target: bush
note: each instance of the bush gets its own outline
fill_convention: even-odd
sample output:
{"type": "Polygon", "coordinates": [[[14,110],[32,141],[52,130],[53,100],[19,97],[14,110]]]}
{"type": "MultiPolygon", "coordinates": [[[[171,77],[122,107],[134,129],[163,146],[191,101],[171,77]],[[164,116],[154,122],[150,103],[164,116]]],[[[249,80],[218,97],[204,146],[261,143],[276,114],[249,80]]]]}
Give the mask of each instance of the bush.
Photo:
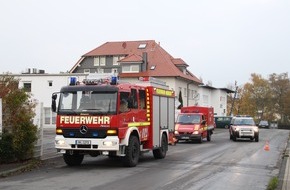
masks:
{"type": "Polygon", "coordinates": [[[16,160],[14,152],[15,152],[13,146],[13,135],[9,133],[3,133],[2,135],[2,139],[0,141],[0,164],[3,163],[11,162],[16,160]]]}
{"type": "Polygon", "coordinates": [[[11,76],[7,75],[8,76],[0,76],[0,98],[2,98],[3,118],[3,131],[2,140],[0,140],[0,162],[8,162],[21,161],[32,158],[34,149],[34,143],[37,139],[37,127],[33,124],[32,120],[35,115],[34,111],[35,105],[31,99],[31,93],[26,93],[24,89],[18,89],[18,81],[11,76]]]}
{"type": "Polygon", "coordinates": [[[26,123],[21,123],[14,132],[13,144],[14,146],[14,153],[17,160],[24,160],[29,159],[33,157],[34,145],[34,143],[37,139],[37,127],[30,122],[24,122],[26,123]]]}

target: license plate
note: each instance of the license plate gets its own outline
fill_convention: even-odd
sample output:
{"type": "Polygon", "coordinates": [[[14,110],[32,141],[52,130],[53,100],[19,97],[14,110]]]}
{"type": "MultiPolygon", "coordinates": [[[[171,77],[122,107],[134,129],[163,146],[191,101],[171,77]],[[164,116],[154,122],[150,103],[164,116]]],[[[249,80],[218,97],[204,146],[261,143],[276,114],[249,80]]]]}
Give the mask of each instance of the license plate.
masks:
{"type": "Polygon", "coordinates": [[[181,137],[181,139],[189,139],[189,137],[181,137]]]}
{"type": "Polygon", "coordinates": [[[91,141],[89,140],[76,140],[76,145],[90,145],[91,143],[91,141]]]}

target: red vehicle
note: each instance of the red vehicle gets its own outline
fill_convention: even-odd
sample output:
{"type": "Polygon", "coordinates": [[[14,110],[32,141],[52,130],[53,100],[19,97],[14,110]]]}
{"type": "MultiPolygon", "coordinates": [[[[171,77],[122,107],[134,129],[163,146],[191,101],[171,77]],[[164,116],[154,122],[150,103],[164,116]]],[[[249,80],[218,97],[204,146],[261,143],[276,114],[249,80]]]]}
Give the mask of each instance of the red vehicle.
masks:
{"type": "Polygon", "coordinates": [[[181,112],[178,114],[175,126],[175,132],[174,130],[175,137],[178,141],[181,140],[196,140],[201,143],[205,137],[207,141],[211,141],[211,136],[215,127],[214,120],[214,111],[212,107],[188,106],[190,107],[183,107],[181,108],[181,112]]]}
{"type": "Polygon", "coordinates": [[[127,83],[118,83],[114,76],[111,81],[109,78],[103,79],[92,79],[84,81],[84,84],[74,85],[79,83],[72,79],[71,85],[61,88],[60,93],[53,93],[52,98],[52,110],[57,112],[55,146],[58,153],[62,153],[65,163],[70,166],[81,164],[85,155],[88,154],[92,156],[105,155],[112,157],[118,156],[123,158],[123,162],[125,166],[133,167],[137,165],[140,153],[152,150],[155,158],[160,159],[165,158],[168,147],[169,129],[174,130],[174,92],[165,88],[158,88],[153,85],[143,84],[135,85],[127,83]],[[56,104],[57,97],[59,100],[58,107],[56,104]]]}

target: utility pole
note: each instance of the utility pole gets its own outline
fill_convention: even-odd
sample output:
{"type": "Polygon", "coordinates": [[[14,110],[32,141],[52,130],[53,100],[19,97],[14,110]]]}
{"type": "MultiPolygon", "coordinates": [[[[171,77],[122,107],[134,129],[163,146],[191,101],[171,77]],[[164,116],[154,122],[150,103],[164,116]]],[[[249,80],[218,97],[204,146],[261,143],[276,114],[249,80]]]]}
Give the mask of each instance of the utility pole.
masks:
{"type": "Polygon", "coordinates": [[[237,90],[238,90],[237,81],[235,81],[235,91],[234,96],[232,102],[230,114],[230,116],[233,116],[233,111],[234,103],[236,98],[237,90]]]}

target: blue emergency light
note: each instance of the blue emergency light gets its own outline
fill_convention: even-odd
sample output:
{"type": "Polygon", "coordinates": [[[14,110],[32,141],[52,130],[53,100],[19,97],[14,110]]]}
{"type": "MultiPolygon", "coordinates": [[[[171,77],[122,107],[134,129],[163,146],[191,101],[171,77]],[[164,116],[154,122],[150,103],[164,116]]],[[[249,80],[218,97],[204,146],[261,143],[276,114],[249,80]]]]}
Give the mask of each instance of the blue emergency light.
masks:
{"type": "Polygon", "coordinates": [[[76,77],[70,77],[70,80],[69,85],[73,86],[76,85],[77,79],[76,77]]]}

